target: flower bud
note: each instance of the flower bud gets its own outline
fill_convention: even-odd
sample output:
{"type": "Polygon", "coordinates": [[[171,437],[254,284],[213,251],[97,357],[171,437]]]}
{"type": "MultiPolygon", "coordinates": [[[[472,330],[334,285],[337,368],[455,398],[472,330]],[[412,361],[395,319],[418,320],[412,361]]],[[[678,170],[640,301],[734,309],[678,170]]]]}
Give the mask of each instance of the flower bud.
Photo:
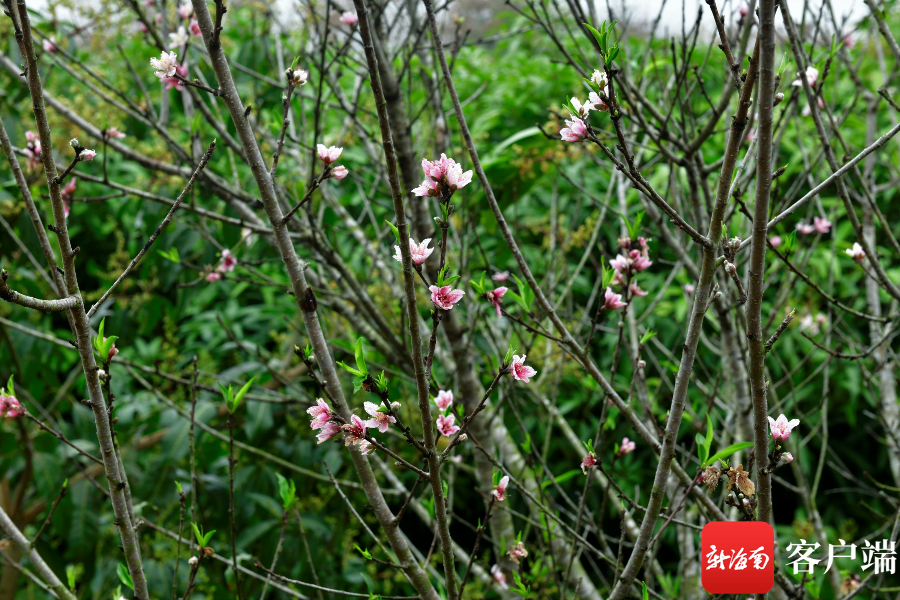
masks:
{"type": "Polygon", "coordinates": [[[728,247],[735,252],[739,249],[742,239],[736,236],[728,240],[728,247]]]}
{"type": "Polygon", "coordinates": [[[794,459],[790,452],[785,452],[781,454],[781,455],[778,461],[778,466],[783,466],[783,465],[791,463],[794,459]]]}
{"type": "Polygon", "coordinates": [[[774,96],[773,106],[776,106],[780,104],[784,99],[784,94],[780,92],[774,96]]]}
{"type": "Polygon", "coordinates": [[[736,275],[736,267],[733,263],[726,261],[725,260],[724,267],[726,272],[730,275],[736,275]]]}
{"type": "Polygon", "coordinates": [[[97,373],[99,378],[101,381],[105,381],[107,377],[107,376],[106,372],[102,369],[98,369],[97,373]]]}
{"type": "Polygon", "coordinates": [[[195,568],[196,568],[199,563],[199,561],[198,557],[194,556],[190,558],[188,562],[189,562],[190,567],[195,568]]]}
{"type": "Polygon", "coordinates": [[[79,140],[76,138],[74,138],[70,140],[69,145],[74,148],[80,146],[79,140]]]}
{"type": "Polygon", "coordinates": [[[461,443],[466,442],[468,438],[467,434],[463,433],[463,434],[459,436],[459,443],[461,443]]]}

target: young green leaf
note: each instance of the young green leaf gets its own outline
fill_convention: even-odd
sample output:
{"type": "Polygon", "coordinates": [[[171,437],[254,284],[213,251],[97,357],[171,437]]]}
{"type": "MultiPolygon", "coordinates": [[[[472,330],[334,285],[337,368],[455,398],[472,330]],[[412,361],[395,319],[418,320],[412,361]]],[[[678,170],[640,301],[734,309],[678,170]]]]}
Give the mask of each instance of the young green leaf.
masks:
{"type": "Polygon", "coordinates": [[[389,221],[385,220],[385,222],[389,227],[393,233],[398,245],[400,242],[400,237],[398,228],[392,223],[389,221]]]}
{"type": "Polygon", "coordinates": [[[241,403],[243,398],[249,390],[253,383],[256,377],[253,377],[233,396],[230,403],[229,408],[230,413],[233,414],[237,409],[241,403]]]}
{"type": "Polygon", "coordinates": [[[132,578],[125,564],[119,562],[116,569],[117,575],[121,582],[129,588],[134,590],[134,586],[132,578]]]}
{"type": "Polygon", "coordinates": [[[719,460],[729,456],[740,450],[753,446],[753,442],[742,442],[740,443],[733,444],[720,451],[708,458],[704,465],[711,464],[719,460]]]}
{"type": "Polygon", "coordinates": [[[364,376],[368,374],[366,365],[365,361],[365,357],[363,347],[363,339],[361,336],[357,341],[355,349],[355,358],[358,369],[361,376],[364,376]]]}

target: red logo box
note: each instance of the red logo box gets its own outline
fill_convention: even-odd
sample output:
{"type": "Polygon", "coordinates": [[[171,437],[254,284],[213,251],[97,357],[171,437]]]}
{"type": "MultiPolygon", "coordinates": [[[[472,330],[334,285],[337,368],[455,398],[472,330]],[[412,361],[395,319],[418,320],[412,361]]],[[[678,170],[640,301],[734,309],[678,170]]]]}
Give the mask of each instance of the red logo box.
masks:
{"type": "Polygon", "coordinates": [[[701,535],[701,579],[704,590],[713,594],[758,594],[770,592],[774,584],[774,531],[768,523],[758,522],[711,522],[704,526],[701,535]]]}

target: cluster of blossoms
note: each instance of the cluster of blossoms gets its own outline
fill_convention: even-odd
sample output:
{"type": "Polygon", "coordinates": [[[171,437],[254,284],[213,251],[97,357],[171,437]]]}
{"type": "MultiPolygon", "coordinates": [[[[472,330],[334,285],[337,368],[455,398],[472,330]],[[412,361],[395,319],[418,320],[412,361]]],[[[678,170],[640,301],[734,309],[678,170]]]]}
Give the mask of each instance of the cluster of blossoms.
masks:
{"type": "MultiPolygon", "coordinates": [[[[412,258],[414,264],[417,265],[424,263],[433,252],[435,248],[429,248],[428,245],[431,241],[432,238],[427,238],[418,244],[411,238],[409,238],[409,245],[412,258]]],[[[399,246],[395,245],[395,252],[394,259],[397,261],[402,263],[402,254],[399,246]]]]}
{"type": "Polygon", "coordinates": [[[795,80],[790,84],[795,87],[802,87],[803,83],[801,77],[805,76],[806,79],[809,83],[810,87],[815,88],[816,86],[819,75],[819,71],[815,68],[811,66],[808,66],[804,74],[802,75],[798,73],[798,79],[795,80]]]}
{"type": "Polygon", "coordinates": [[[67,219],[70,213],[71,202],[74,196],[74,193],[76,188],[77,178],[72,177],[67,184],[61,188],[61,197],[63,204],[64,215],[67,219]]]}
{"type": "MultiPolygon", "coordinates": [[[[646,296],[648,292],[640,288],[633,278],[636,274],[649,268],[653,263],[649,258],[649,249],[648,245],[649,239],[640,236],[634,243],[628,236],[618,239],[619,248],[625,253],[618,253],[615,259],[609,262],[614,271],[614,275],[611,286],[621,286],[628,285],[629,296],[646,296]]],[[[613,292],[612,287],[607,287],[604,297],[604,309],[609,310],[615,310],[626,306],[627,302],[622,299],[622,294],[613,292]]]]}
{"type": "Polygon", "coordinates": [[[439,390],[438,394],[434,399],[435,403],[441,412],[437,419],[437,428],[441,435],[449,438],[460,430],[460,426],[456,425],[456,416],[450,411],[453,401],[453,394],[451,390],[439,390]]]}
{"type": "MultiPolygon", "coordinates": [[[[830,230],[832,223],[825,218],[815,216],[813,224],[803,223],[798,223],[795,228],[803,235],[808,235],[814,232],[822,234],[827,234],[830,230]]],[[[781,241],[779,237],[779,242],[781,241]]],[[[775,245],[773,241],[773,246],[775,245]]]]}
{"type": "Polygon", "coordinates": [[[322,144],[317,144],[317,153],[319,157],[323,162],[328,170],[328,176],[340,180],[344,179],[350,172],[346,167],[340,165],[332,166],[342,153],[343,148],[334,146],[327,147],[322,144]]]}
{"type": "Polygon", "coordinates": [[[853,246],[845,251],[848,256],[849,256],[854,260],[860,263],[864,260],[866,255],[864,250],[858,242],[854,242],[853,246]]]}
{"type": "Polygon", "coordinates": [[[25,131],[26,145],[24,151],[28,158],[28,168],[34,171],[40,163],[41,145],[38,135],[32,131],[25,131]]]}
{"type": "Polygon", "coordinates": [[[422,169],[426,177],[422,184],[412,190],[415,195],[421,197],[429,196],[434,197],[440,196],[443,191],[447,191],[448,195],[468,185],[472,180],[473,173],[471,170],[463,172],[462,166],[442,153],[440,159],[434,161],[422,160],[422,169]]]}
{"type": "Polygon", "coordinates": [[[346,11],[342,13],[340,18],[340,22],[352,27],[358,23],[358,16],[356,12],[346,11]]]}
{"type": "Polygon", "coordinates": [[[216,269],[207,274],[206,278],[209,283],[221,280],[224,273],[233,271],[237,265],[237,260],[228,249],[223,249],[220,262],[216,269]]]}
{"type": "Polygon", "coordinates": [[[321,430],[317,435],[318,444],[320,444],[330,439],[339,433],[341,429],[337,424],[331,421],[333,414],[327,403],[323,399],[319,398],[316,405],[307,409],[307,413],[314,418],[310,424],[311,430],[321,430]]]}
{"type": "Polygon", "coordinates": [[[591,91],[586,102],[582,103],[578,98],[572,98],[571,103],[574,112],[570,109],[571,120],[565,120],[566,127],[560,130],[561,140],[569,142],[581,142],[587,137],[587,126],[584,121],[588,118],[590,110],[606,112],[610,109],[600,96],[608,96],[608,81],[605,73],[595,69],[590,81],[598,88],[599,92],[591,91]]]}
{"type": "MultiPolygon", "coordinates": [[[[593,447],[588,444],[587,446],[589,450],[588,454],[584,456],[580,466],[584,474],[587,474],[588,469],[596,465],[598,461],[596,454],[591,448],[593,447]]],[[[615,456],[619,458],[631,453],[636,449],[636,443],[632,441],[627,437],[624,437],[617,451],[615,456]]]]}

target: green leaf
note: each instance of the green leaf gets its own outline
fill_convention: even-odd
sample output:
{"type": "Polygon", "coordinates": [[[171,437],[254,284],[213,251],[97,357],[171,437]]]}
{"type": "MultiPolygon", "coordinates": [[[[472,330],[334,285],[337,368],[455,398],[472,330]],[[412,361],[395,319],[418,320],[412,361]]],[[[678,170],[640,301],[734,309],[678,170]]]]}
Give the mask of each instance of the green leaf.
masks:
{"type": "Polygon", "coordinates": [[[178,493],[180,494],[183,492],[181,484],[177,481],[174,482],[178,493]]]}
{"type": "Polygon", "coordinates": [[[532,303],[534,299],[534,294],[531,289],[520,280],[519,277],[514,274],[512,275],[516,282],[521,296],[521,301],[527,312],[530,312],[532,303]]]}
{"type": "Polygon", "coordinates": [[[648,590],[647,589],[646,583],[642,581],[642,600],[649,600],[648,590]]]}
{"type": "Polygon", "coordinates": [[[66,569],[66,573],[67,581],[69,589],[74,591],[76,584],[76,571],[74,565],[67,565],[66,569]]]}
{"type": "Polygon", "coordinates": [[[256,377],[253,377],[241,388],[233,398],[230,406],[229,411],[233,414],[239,406],[242,400],[245,395],[249,390],[253,383],[256,377]]]}
{"type": "Polygon", "coordinates": [[[740,450],[753,446],[753,442],[741,442],[729,446],[710,457],[707,460],[703,465],[704,467],[708,464],[712,464],[718,460],[725,458],[740,450]]]}
{"type": "Polygon", "coordinates": [[[365,558],[368,560],[372,560],[372,554],[366,548],[365,550],[359,547],[359,545],[355,545],[355,549],[365,558]]]}
{"type": "Polygon", "coordinates": [[[366,365],[365,361],[365,357],[363,347],[363,339],[361,336],[357,341],[355,349],[355,358],[357,366],[359,370],[360,375],[364,376],[368,374],[366,365]]]}
{"type": "Polygon", "coordinates": [[[368,592],[370,595],[374,594],[375,586],[373,581],[369,575],[363,572],[358,573],[366,584],[368,592]]]}
{"type": "Polygon", "coordinates": [[[652,338],[658,334],[652,330],[647,330],[643,335],[640,340],[640,345],[643,346],[652,338]]]}
{"type": "Polygon", "coordinates": [[[389,221],[385,220],[385,222],[389,227],[393,233],[398,244],[400,243],[400,239],[399,232],[398,228],[392,223],[389,221]]]}
{"type": "Polygon", "coordinates": [[[286,511],[292,506],[296,499],[296,486],[293,480],[288,480],[280,474],[276,474],[279,487],[279,492],[284,510],[286,511]]]}
{"type": "Polygon", "coordinates": [[[116,571],[119,579],[125,585],[134,591],[134,585],[130,574],[126,565],[122,563],[118,563],[116,571]]]}
{"type": "Polygon", "coordinates": [[[711,419],[708,413],[706,417],[707,425],[707,432],[705,442],[705,456],[708,457],[713,439],[714,438],[713,431],[713,427],[711,419]]]}
{"type": "Polygon", "coordinates": [[[15,375],[11,374],[8,381],[7,387],[7,391],[8,395],[13,396],[15,396],[13,380],[15,375]]]}
{"type": "Polygon", "coordinates": [[[479,295],[483,295],[485,292],[485,286],[484,281],[486,273],[485,271],[482,271],[480,277],[477,281],[474,279],[470,279],[470,284],[474,291],[479,295]]]}
{"type": "Polygon", "coordinates": [[[172,247],[169,251],[159,250],[156,252],[168,260],[177,264],[181,263],[180,257],[178,251],[176,247],[172,247]]]}
{"type": "Polygon", "coordinates": [[[579,469],[572,469],[560,475],[547,480],[542,482],[541,485],[542,489],[546,489],[554,483],[561,484],[582,474],[582,471],[579,469]]]}
{"type": "Polygon", "coordinates": [[[195,535],[195,538],[199,546],[203,547],[203,537],[202,532],[195,523],[191,523],[192,528],[195,535]]]}
{"type": "Polygon", "coordinates": [[[708,457],[708,452],[706,438],[700,433],[696,433],[695,438],[697,443],[697,447],[698,457],[701,464],[705,464],[708,457]]]}
{"type": "Polygon", "coordinates": [[[588,23],[583,23],[593,35],[597,41],[598,45],[600,46],[601,50],[605,52],[605,47],[602,41],[602,34],[596,29],[588,23]]]}
{"type": "Polygon", "coordinates": [[[358,376],[363,376],[363,373],[352,367],[340,361],[337,361],[336,364],[340,366],[352,374],[358,376]]]}

